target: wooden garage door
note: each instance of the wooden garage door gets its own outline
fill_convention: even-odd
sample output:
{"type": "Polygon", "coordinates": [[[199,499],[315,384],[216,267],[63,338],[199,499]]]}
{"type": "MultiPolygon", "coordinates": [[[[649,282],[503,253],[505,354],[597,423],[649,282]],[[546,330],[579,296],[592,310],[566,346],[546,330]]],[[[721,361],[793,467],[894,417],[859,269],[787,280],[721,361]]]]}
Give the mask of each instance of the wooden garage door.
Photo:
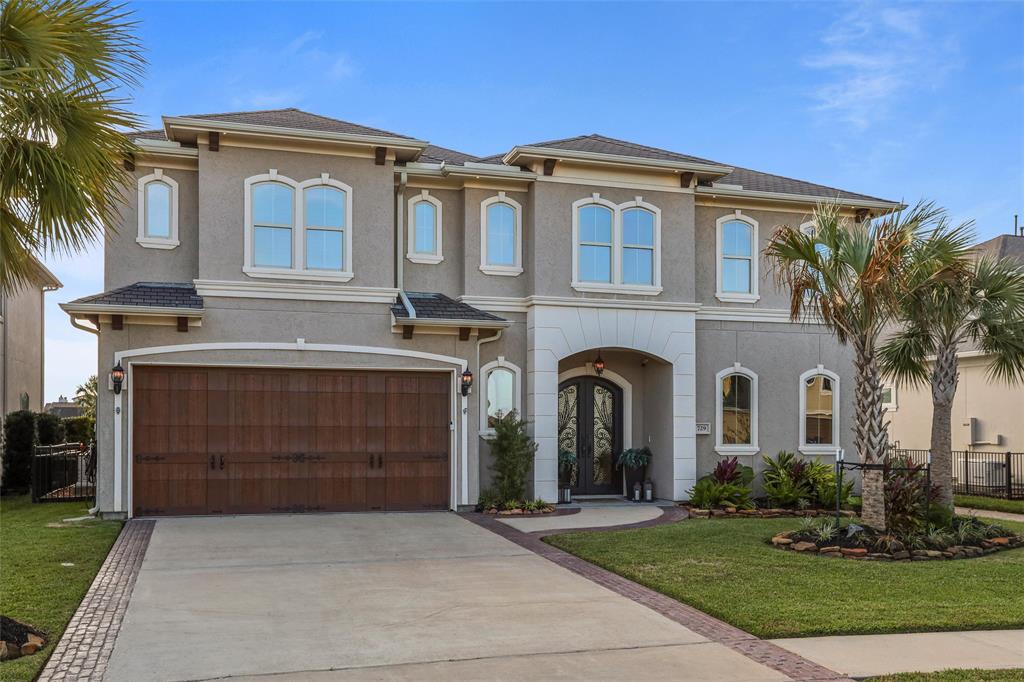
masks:
{"type": "Polygon", "coordinates": [[[448,509],[449,492],[450,378],[443,374],[404,372],[338,371],[141,366],[133,371],[133,506],[135,515],[225,514],[279,512],[448,509]]]}

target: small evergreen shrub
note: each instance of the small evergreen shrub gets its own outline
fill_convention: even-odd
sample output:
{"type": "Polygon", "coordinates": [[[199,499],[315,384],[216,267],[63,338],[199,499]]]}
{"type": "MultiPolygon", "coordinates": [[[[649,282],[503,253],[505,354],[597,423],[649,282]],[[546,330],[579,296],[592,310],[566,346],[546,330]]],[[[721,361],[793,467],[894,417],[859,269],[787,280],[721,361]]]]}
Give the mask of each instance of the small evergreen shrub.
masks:
{"type": "Polygon", "coordinates": [[[33,448],[36,443],[36,415],[27,409],[7,414],[4,423],[4,441],[2,482],[3,492],[23,492],[29,488],[31,477],[31,463],[33,448]]]}
{"type": "Polygon", "coordinates": [[[67,442],[79,442],[85,444],[89,444],[95,440],[95,423],[92,418],[85,416],[71,417],[63,419],[65,438],[67,442]]]}
{"type": "Polygon", "coordinates": [[[527,478],[534,461],[537,445],[526,433],[526,424],[514,410],[494,421],[494,437],[486,439],[494,460],[491,469],[494,474],[493,487],[495,498],[502,504],[525,499],[526,493],[527,478]]]}
{"type": "Polygon", "coordinates": [[[48,413],[38,413],[36,416],[36,428],[38,444],[45,446],[59,444],[64,442],[64,428],[61,419],[55,415],[48,413]]]}

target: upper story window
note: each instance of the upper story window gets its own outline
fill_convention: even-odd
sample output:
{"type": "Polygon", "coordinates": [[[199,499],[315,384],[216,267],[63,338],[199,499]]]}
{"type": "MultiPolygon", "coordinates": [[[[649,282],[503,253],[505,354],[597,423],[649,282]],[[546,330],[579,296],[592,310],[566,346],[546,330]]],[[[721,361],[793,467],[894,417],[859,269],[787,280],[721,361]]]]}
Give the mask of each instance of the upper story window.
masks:
{"type": "Polygon", "coordinates": [[[838,417],[839,401],[839,376],[820,365],[801,374],[799,383],[800,397],[800,451],[806,453],[834,453],[839,444],[839,421],[838,417]]]}
{"type": "Polygon", "coordinates": [[[716,376],[716,451],[724,454],[728,453],[751,454],[758,452],[758,376],[753,372],[736,362],[733,367],[720,371],[716,376]]]}
{"type": "Polygon", "coordinates": [[[519,203],[509,197],[503,192],[499,192],[497,196],[484,200],[481,205],[481,263],[480,268],[485,274],[515,276],[523,272],[522,259],[521,207],[519,203]]]}
{"type": "Polygon", "coordinates": [[[654,295],[660,292],[660,210],[637,197],[634,201],[616,205],[596,195],[573,203],[574,262],[572,286],[578,290],[617,293],[621,292],[654,295]]]}
{"type": "Polygon", "coordinates": [[[352,192],[349,186],[331,178],[324,172],[319,178],[297,182],[272,170],[268,173],[245,179],[245,251],[243,271],[253,277],[347,281],[352,278],[352,192]]]}
{"type": "Polygon", "coordinates": [[[759,280],[758,263],[758,222],[737,210],[732,214],[720,217],[716,222],[717,266],[717,283],[716,296],[720,301],[737,302],[754,302],[759,299],[758,284],[759,280]]]}
{"type": "Polygon", "coordinates": [[[897,394],[897,387],[893,384],[888,383],[883,384],[882,393],[882,404],[884,410],[891,411],[895,411],[898,409],[897,394]]]}
{"type": "Polygon", "coordinates": [[[409,221],[407,258],[413,262],[434,264],[439,263],[443,260],[442,249],[442,204],[437,198],[430,195],[428,190],[423,190],[420,194],[416,195],[409,199],[408,206],[409,221]]]}
{"type": "Polygon", "coordinates": [[[480,410],[481,418],[480,430],[488,433],[493,432],[496,421],[513,410],[521,413],[520,403],[521,389],[521,372],[520,368],[509,362],[503,356],[483,366],[480,371],[484,381],[485,390],[481,392],[481,406],[480,410]]]}
{"type": "Polygon", "coordinates": [[[138,183],[138,231],[136,240],[142,247],[169,249],[176,247],[179,243],[178,232],[178,184],[174,179],[164,174],[162,169],[155,169],[152,174],[139,178],[138,183]]]}

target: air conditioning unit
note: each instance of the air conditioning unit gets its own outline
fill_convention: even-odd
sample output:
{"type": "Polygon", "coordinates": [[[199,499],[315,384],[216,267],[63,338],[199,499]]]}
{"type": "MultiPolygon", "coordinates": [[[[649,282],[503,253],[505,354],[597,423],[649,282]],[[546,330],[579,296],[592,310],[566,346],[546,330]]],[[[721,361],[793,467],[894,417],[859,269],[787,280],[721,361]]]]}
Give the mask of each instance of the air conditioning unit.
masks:
{"type": "MultiPolygon", "coordinates": [[[[965,482],[970,486],[987,487],[1000,487],[1005,485],[1006,465],[1004,461],[995,461],[992,456],[983,457],[967,454],[967,469],[966,473],[968,477],[965,482]]],[[[955,478],[959,479],[964,476],[961,470],[955,478]]]]}

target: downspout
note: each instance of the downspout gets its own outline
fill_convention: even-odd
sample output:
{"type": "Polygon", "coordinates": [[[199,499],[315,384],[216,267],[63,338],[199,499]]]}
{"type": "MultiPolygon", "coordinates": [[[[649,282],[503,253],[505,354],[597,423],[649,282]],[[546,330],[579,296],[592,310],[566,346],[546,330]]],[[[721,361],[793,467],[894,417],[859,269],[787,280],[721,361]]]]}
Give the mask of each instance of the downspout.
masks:
{"type": "Polygon", "coordinates": [[[399,298],[407,311],[410,319],[416,319],[416,312],[404,290],[404,260],[402,255],[405,236],[404,220],[405,222],[404,209],[405,205],[404,194],[407,184],[407,172],[403,170],[400,174],[400,181],[396,193],[396,220],[395,253],[395,281],[399,298]]]}

